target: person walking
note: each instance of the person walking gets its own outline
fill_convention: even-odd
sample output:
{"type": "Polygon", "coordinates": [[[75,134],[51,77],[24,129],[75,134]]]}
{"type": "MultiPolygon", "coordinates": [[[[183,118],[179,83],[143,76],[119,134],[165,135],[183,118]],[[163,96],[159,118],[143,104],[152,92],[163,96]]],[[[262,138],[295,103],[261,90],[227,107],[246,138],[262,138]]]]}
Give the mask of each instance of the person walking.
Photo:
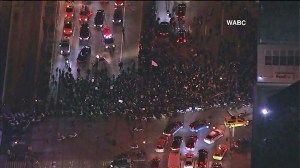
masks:
{"type": "Polygon", "coordinates": [[[125,29],[123,25],[122,27],[122,33],[124,37],[125,35],[125,29]]]}
{"type": "Polygon", "coordinates": [[[118,67],[119,65],[119,70],[121,71],[123,67],[123,62],[119,62],[118,67]]]}

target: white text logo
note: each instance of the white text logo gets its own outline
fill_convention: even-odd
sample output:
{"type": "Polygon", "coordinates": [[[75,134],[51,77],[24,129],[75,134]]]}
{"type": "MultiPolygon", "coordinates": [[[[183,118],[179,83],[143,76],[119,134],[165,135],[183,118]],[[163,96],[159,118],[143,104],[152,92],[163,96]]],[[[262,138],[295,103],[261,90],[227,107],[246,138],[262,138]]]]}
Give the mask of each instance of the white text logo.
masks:
{"type": "Polygon", "coordinates": [[[227,21],[227,25],[238,25],[245,26],[246,24],[246,20],[225,20],[227,21]]]}

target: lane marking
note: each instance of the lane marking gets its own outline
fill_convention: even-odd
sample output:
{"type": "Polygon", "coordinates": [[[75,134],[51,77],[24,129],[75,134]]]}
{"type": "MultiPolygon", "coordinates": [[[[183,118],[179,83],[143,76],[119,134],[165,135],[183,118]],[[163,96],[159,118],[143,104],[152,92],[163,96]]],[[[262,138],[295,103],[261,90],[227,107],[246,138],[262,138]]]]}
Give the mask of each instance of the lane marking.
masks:
{"type": "MultiPolygon", "coordinates": [[[[123,55],[123,44],[125,32],[125,30],[124,31],[124,36],[122,31],[121,45],[121,50],[120,53],[121,51],[120,58],[119,62],[121,62],[123,55]]],[[[122,26],[123,26],[122,29],[124,28],[125,29],[125,18],[126,14],[125,9],[126,11],[126,6],[124,3],[123,21],[122,26]]]]}

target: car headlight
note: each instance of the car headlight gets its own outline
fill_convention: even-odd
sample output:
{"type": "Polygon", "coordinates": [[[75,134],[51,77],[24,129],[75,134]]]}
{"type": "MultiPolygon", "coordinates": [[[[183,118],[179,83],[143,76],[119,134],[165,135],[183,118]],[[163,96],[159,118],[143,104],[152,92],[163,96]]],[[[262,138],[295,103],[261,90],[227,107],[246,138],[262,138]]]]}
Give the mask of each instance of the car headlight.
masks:
{"type": "Polygon", "coordinates": [[[64,30],[63,32],[65,33],[67,31],[64,30]]]}
{"type": "Polygon", "coordinates": [[[72,33],[72,30],[69,31],[72,33]]]}
{"type": "Polygon", "coordinates": [[[67,17],[67,14],[64,16],[67,17]]]}
{"type": "Polygon", "coordinates": [[[80,40],[83,40],[81,39],[83,38],[79,37],[80,40]]]}
{"type": "Polygon", "coordinates": [[[121,22],[121,20],[118,21],[121,22]]]}
{"type": "Polygon", "coordinates": [[[63,50],[62,49],[60,53],[63,54],[63,50]]]}
{"type": "Polygon", "coordinates": [[[112,45],[112,47],[115,47],[115,45],[112,45]]]}
{"type": "Polygon", "coordinates": [[[96,24],[94,24],[94,27],[96,27],[96,24]]]}
{"type": "Polygon", "coordinates": [[[89,19],[85,18],[85,22],[86,21],[89,19]]]}
{"type": "Polygon", "coordinates": [[[106,50],[108,47],[109,46],[105,46],[106,50]]]}
{"type": "Polygon", "coordinates": [[[72,14],[72,18],[74,15],[75,14],[72,14]]]}
{"type": "Polygon", "coordinates": [[[111,21],[114,22],[114,19],[111,21]]]}

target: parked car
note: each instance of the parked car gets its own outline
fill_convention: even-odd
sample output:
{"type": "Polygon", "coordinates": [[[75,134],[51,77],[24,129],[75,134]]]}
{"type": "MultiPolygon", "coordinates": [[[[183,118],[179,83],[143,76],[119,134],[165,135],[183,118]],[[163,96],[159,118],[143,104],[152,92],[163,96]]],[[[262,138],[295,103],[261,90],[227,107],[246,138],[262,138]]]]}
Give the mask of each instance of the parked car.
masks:
{"type": "Polygon", "coordinates": [[[83,46],[81,50],[78,55],[77,60],[78,63],[87,61],[88,57],[90,57],[91,53],[91,46],[83,46]]]}
{"type": "Polygon", "coordinates": [[[185,17],[186,11],[186,4],[184,3],[180,3],[179,5],[178,3],[176,16],[178,19],[181,19],[185,17]]]}
{"type": "Polygon", "coordinates": [[[246,126],[249,125],[249,121],[244,118],[245,117],[239,116],[227,116],[226,118],[225,116],[225,120],[224,122],[225,126],[230,128],[242,126],[246,126]]]}
{"type": "Polygon", "coordinates": [[[157,152],[164,152],[165,151],[165,147],[167,143],[168,139],[168,137],[167,136],[163,136],[161,137],[160,137],[155,150],[157,152]]]}
{"type": "Polygon", "coordinates": [[[82,5],[79,13],[79,22],[82,24],[88,22],[90,17],[91,17],[92,14],[88,6],[86,5],[82,5]]]}
{"type": "Polygon", "coordinates": [[[198,152],[198,168],[205,168],[207,167],[208,159],[208,152],[206,150],[202,149],[201,148],[198,152]]]}
{"type": "Polygon", "coordinates": [[[97,27],[102,27],[104,22],[105,16],[104,10],[97,10],[96,15],[94,19],[94,27],[99,28],[97,27]]]}
{"type": "Polygon", "coordinates": [[[222,160],[228,148],[227,145],[223,144],[219,144],[214,154],[213,155],[213,159],[218,160],[222,160]]]}
{"type": "Polygon", "coordinates": [[[60,47],[60,54],[64,56],[66,56],[70,54],[70,45],[69,40],[62,40],[59,45],[60,47]]]}
{"type": "Polygon", "coordinates": [[[164,129],[163,134],[168,136],[172,136],[173,135],[179,130],[182,128],[183,128],[183,124],[182,122],[176,121],[177,122],[173,122],[167,125],[168,126],[164,129]]]}
{"type": "Polygon", "coordinates": [[[168,22],[161,22],[158,27],[158,35],[164,37],[165,37],[169,36],[170,28],[170,26],[168,22]]]}
{"type": "Polygon", "coordinates": [[[123,19],[123,16],[122,9],[116,8],[114,11],[113,19],[112,22],[115,23],[122,23],[123,19]]]}
{"type": "Polygon", "coordinates": [[[66,5],[65,13],[65,17],[68,17],[73,18],[74,14],[74,7],[72,2],[67,2],[66,5]]]}
{"type": "Polygon", "coordinates": [[[208,128],[210,127],[210,123],[205,120],[198,120],[193,122],[189,125],[192,132],[197,132],[203,129],[208,128]]]}
{"type": "Polygon", "coordinates": [[[184,167],[185,168],[194,168],[195,164],[194,163],[194,155],[190,153],[187,153],[185,158],[184,167]]]}
{"type": "Polygon", "coordinates": [[[188,140],[186,144],[186,149],[190,151],[194,151],[195,145],[198,139],[199,138],[195,135],[191,135],[188,140]]]}
{"type": "Polygon", "coordinates": [[[183,140],[184,139],[180,136],[175,136],[173,139],[173,141],[170,148],[173,152],[174,151],[178,152],[180,149],[181,144],[183,140]]]}
{"type": "Polygon", "coordinates": [[[224,136],[224,131],[220,129],[215,129],[213,130],[208,134],[204,140],[204,142],[209,143],[207,144],[211,144],[213,143],[217,140],[224,136]]]}

